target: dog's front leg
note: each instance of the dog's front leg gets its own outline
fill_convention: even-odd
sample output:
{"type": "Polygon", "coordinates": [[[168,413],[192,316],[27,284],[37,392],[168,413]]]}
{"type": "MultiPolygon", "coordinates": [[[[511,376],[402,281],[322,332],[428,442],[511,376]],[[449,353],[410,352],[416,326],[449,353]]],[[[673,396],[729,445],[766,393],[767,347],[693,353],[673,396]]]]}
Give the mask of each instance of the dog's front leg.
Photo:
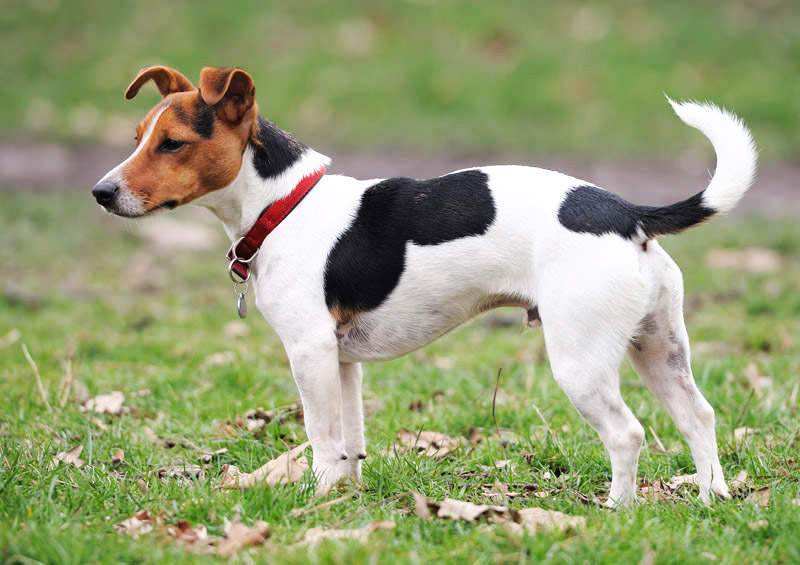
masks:
{"type": "Polygon", "coordinates": [[[332,333],[330,338],[306,339],[287,347],[292,372],[302,400],[307,437],[311,443],[313,454],[313,471],[320,484],[327,485],[347,476],[351,473],[345,442],[342,420],[342,398],[337,345],[332,333]]]}

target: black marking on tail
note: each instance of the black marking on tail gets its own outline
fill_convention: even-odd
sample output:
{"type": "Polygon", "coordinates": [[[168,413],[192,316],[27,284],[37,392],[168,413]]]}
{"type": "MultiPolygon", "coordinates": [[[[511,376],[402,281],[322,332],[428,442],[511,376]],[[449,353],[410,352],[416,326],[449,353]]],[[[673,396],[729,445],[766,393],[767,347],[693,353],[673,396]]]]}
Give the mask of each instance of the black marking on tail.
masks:
{"type": "Polygon", "coordinates": [[[570,190],[559,208],[558,217],[561,224],[570,231],[600,235],[613,233],[628,239],[633,239],[642,234],[649,238],[659,235],[679,232],[703,221],[717,211],[702,204],[702,191],[683,201],[663,207],[645,206],[633,204],[614,194],[594,186],[579,186],[570,190]]]}

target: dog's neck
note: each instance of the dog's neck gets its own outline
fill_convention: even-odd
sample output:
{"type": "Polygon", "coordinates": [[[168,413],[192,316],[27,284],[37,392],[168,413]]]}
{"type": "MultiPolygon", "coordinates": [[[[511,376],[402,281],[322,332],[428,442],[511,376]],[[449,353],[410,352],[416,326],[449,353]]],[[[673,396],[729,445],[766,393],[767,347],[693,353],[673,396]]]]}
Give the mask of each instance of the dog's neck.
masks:
{"type": "Polygon", "coordinates": [[[195,203],[209,209],[223,222],[227,235],[234,241],[243,235],[250,229],[267,206],[290,193],[304,177],[329,164],[330,159],[297,141],[292,136],[259,116],[258,130],[245,149],[240,170],[235,180],[228,186],[197,199],[195,203]]]}

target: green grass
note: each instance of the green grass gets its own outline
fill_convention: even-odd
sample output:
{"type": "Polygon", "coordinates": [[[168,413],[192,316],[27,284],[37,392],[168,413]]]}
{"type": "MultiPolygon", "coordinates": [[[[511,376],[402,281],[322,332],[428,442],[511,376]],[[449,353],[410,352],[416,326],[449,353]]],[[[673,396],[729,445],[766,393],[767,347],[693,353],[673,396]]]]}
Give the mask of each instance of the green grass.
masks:
{"type": "Polygon", "coordinates": [[[568,2],[341,2],[182,2],[78,0],[67,2],[13,0],[0,13],[0,50],[8,55],[0,60],[0,77],[8,87],[0,90],[0,131],[96,142],[133,140],[133,125],[158,98],[152,87],[130,103],[123,102],[122,93],[140,68],[157,63],[175,66],[196,82],[202,66],[240,66],[254,74],[261,112],[312,144],[339,148],[379,146],[425,150],[560,152],[597,155],[656,156],[706,144],[677,122],[661,95],[712,100],[738,111],[751,125],[766,158],[794,158],[800,138],[800,11],[793,1],[723,3],[691,0],[594,3],[568,2]]]}
{"type": "MultiPolygon", "coordinates": [[[[0,351],[0,562],[128,563],[216,561],[214,557],[189,555],[160,533],[145,534],[136,541],[111,528],[143,507],[173,523],[180,519],[205,524],[218,535],[225,519],[240,514],[245,524],[264,519],[273,527],[269,544],[246,555],[258,562],[503,562],[636,562],[652,550],[658,563],[798,562],[800,508],[791,501],[800,495],[800,456],[797,394],[800,351],[800,229],[796,221],[730,218],[716,221],[664,242],[685,271],[689,328],[697,352],[692,362],[699,385],[716,409],[721,457],[728,478],[746,469],[754,486],[771,486],[771,501],[765,509],[740,498],[703,507],[689,488],[670,502],[645,502],[628,511],[613,512],[580,501],[577,492],[592,498],[606,495],[611,472],[602,445],[553,382],[544,354],[541,333],[479,319],[413,356],[367,367],[366,396],[373,411],[368,419],[368,451],[363,484],[352,501],[295,519],[288,512],[313,500],[310,477],[292,486],[225,492],[214,489],[225,462],[250,471],[306,437],[296,422],[270,423],[262,437],[244,432],[232,438],[218,435],[218,425],[256,407],[272,408],[291,405],[297,397],[278,339],[255,312],[248,319],[249,337],[226,338],[222,327],[234,318],[233,297],[221,260],[224,242],[213,252],[186,251],[160,260],[168,278],[153,292],[137,292],[129,287],[128,264],[146,250],[134,225],[100,213],[85,195],[4,193],[0,193],[0,271],[4,292],[0,297],[0,338],[16,327],[21,341],[0,351]],[[410,489],[434,497],[486,502],[481,486],[497,481],[559,490],[548,498],[514,499],[513,507],[540,506],[586,517],[587,525],[576,534],[556,533],[517,538],[473,524],[416,518],[408,498],[376,506],[344,526],[358,527],[377,519],[393,519],[396,529],[374,533],[367,544],[333,542],[311,552],[290,547],[309,527],[333,525],[367,505],[410,489]],[[434,430],[464,436],[473,425],[492,429],[491,402],[495,374],[503,367],[497,425],[522,437],[504,450],[493,440],[439,460],[384,455],[401,428],[434,430]],[[93,394],[122,390],[133,412],[119,417],[101,416],[110,429],[102,432],[74,403],[47,413],[19,344],[25,342],[36,360],[52,402],[63,373],[61,362],[74,347],[73,373],[93,394]],[[164,438],[187,438],[197,444],[229,451],[206,466],[206,478],[186,485],[158,480],[155,469],[180,458],[192,461],[196,454],[181,446],[166,450],[145,438],[145,425],[164,438]],[[765,246],[782,253],[784,268],[767,276],[706,268],[703,257],[711,247],[765,246]],[[86,466],[47,468],[55,453],[83,444],[86,466]],[[774,381],[759,395],[752,395],[743,369],[752,362],[774,381]],[[210,354],[232,350],[237,362],[222,366],[205,365],[210,354]],[[741,425],[761,431],[737,445],[732,430],[741,425]],[[559,444],[547,438],[534,403],[558,434],[559,444]],[[728,353],[702,354],[701,342],[729,346],[728,353]],[[116,447],[125,450],[125,463],[113,467],[111,457],[116,447]],[[511,468],[493,469],[494,460],[511,458],[511,468]],[[769,525],[755,532],[748,524],[763,518],[769,525]],[[421,411],[408,410],[416,399],[424,403],[421,411]],[[147,485],[146,495],[136,486],[139,479],[147,485]]],[[[640,481],[651,481],[693,471],[692,458],[666,414],[626,365],[622,370],[623,394],[649,433],[640,466],[640,481]],[[656,449],[651,427],[667,447],[668,454],[656,449]]]]}

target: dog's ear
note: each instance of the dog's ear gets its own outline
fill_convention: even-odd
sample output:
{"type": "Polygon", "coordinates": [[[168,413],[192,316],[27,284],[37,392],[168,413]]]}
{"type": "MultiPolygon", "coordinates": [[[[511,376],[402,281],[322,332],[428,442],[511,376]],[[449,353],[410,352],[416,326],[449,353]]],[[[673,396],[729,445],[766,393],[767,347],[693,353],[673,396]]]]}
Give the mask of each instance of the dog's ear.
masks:
{"type": "Polygon", "coordinates": [[[131,99],[136,96],[142,85],[149,80],[153,80],[162,96],[164,97],[175,92],[181,92],[194,90],[195,88],[191,81],[182,74],[176,70],[165,66],[155,66],[142,69],[125,91],[125,99],[131,99]]]}
{"type": "Polygon", "coordinates": [[[203,101],[212,106],[217,106],[219,114],[231,123],[238,123],[254,105],[255,99],[255,86],[252,77],[242,69],[234,68],[217,68],[207,67],[202,69],[199,90],[203,101]]]}

